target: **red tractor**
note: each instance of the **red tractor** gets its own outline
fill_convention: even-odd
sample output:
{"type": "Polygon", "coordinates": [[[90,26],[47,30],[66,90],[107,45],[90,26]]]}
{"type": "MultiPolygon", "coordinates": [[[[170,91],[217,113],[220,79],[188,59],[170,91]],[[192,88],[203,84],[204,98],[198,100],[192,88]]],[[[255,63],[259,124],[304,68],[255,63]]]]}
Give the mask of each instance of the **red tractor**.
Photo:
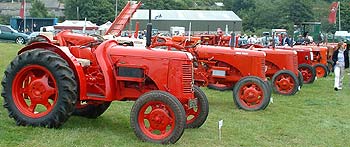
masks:
{"type": "Polygon", "coordinates": [[[316,77],[319,78],[325,77],[328,75],[329,71],[328,67],[327,66],[327,54],[328,48],[324,46],[310,45],[299,45],[297,46],[293,46],[296,48],[300,47],[309,48],[311,49],[313,56],[312,64],[314,68],[316,73],[316,77]]]}
{"type": "MultiPolygon", "coordinates": [[[[294,95],[298,91],[299,91],[303,83],[303,79],[302,75],[298,70],[298,59],[296,51],[292,51],[273,49],[275,50],[264,48],[255,48],[251,48],[252,49],[258,51],[262,51],[266,53],[265,64],[267,66],[266,77],[269,77],[272,81],[272,87],[275,92],[279,94],[286,95],[294,95]]],[[[200,38],[202,44],[206,44],[220,46],[228,46],[230,41],[231,36],[204,35],[199,37],[192,37],[191,40],[184,43],[186,41],[186,37],[177,36],[173,37],[172,41],[182,45],[184,44],[188,45],[192,45],[196,43],[200,38]]],[[[252,44],[248,44],[242,47],[245,48],[249,48],[252,44]]],[[[234,50],[237,50],[237,48],[230,48],[234,50]]],[[[169,41],[169,39],[165,41],[169,41]]]]}
{"type": "Polygon", "coordinates": [[[246,110],[261,110],[266,108],[269,103],[271,94],[270,87],[265,76],[265,72],[266,68],[265,63],[265,53],[256,51],[241,49],[231,49],[226,47],[204,46],[187,46],[193,43],[193,41],[186,41],[180,44],[169,38],[157,36],[153,38],[152,45],[154,47],[166,48],[168,50],[179,50],[191,53],[195,58],[194,64],[195,84],[199,86],[207,86],[210,88],[218,90],[233,90],[234,100],[235,104],[240,108],[246,110]]]}
{"type": "Polygon", "coordinates": [[[266,76],[270,78],[272,82],[272,87],[276,93],[284,95],[293,95],[298,91],[299,91],[303,84],[303,77],[302,73],[298,70],[298,61],[297,52],[295,51],[276,49],[263,48],[262,46],[258,45],[247,44],[240,47],[244,48],[248,48],[253,50],[262,51],[266,53],[266,63],[265,63],[267,67],[266,76]],[[257,48],[253,47],[256,46],[257,48]]]}
{"type": "Polygon", "coordinates": [[[316,78],[316,73],[315,68],[312,66],[313,56],[314,58],[313,53],[311,49],[307,47],[299,46],[295,46],[291,47],[287,46],[276,46],[276,49],[291,50],[295,51],[297,52],[298,60],[298,69],[302,74],[304,83],[307,84],[313,83],[316,78]]]}
{"type": "Polygon", "coordinates": [[[7,68],[2,83],[3,88],[2,95],[4,99],[4,107],[9,111],[9,116],[15,120],[17,125],[30,126],[39,126],[51,128],[59,128],[72,114],[92,118],[96,118],[104,113],[113,101],[123,101],[130,100],[135,101],[130,114],[130,121],[131,127],[138,138],[144,141],[167,144],[176,142],[182,135],[185,128],[198,128],[205,122],[209,109],[207,97],[197,86],[193,86],[193,58],[191,54],[182,52],[170,52],[148,48],[140,48],[121,46],[115,41],[111,40],[102,42],[94,37],[63,32],[56,36],[57,43],[46,40],[46,42],[36,42],[21,49],[15,58],[7,68]]]}

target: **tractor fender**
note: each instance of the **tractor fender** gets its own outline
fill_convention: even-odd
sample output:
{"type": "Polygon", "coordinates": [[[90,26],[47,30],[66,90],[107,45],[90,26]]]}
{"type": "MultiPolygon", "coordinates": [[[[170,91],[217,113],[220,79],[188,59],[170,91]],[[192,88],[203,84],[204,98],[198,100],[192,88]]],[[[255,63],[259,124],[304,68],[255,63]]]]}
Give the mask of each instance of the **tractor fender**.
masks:
{"type": "Polygon", "coordinates": [[[44,40],[48,43],[53,43],[51,41],[47,36],[43,35],[39,34],[41,35],[36,36],[38,37],[42,37],[40,38],[46,39],[44,40]]]}
{"type": "Polygon", "coordinates": [[[79,63],[77,59],[73,56],[68,48],[69,47],[59,47],[52,44],[47,43],[43,42],[40,42],[24,47],[17,53],[20,54],[26,51],[36,49],[42,49],[52,51],[56,53],[60,56],[66,61],[67,61],[70,67],[74,72],[77,79],[77,81],[79,92],[80,99],[87,99],[87,90],[85,86],[81,86],[83,85],[86,85],[86,81],[84,72],[82,67],[79,63]]]}
{"type": "Polygon", "coordinates": [[[108,40],[99,45],[94,52],[94,54],[96,57],[98,64],[100,67],[104,77],[105,84],[109,86],[105,86],[105,96],[110,99],[116,96],[116,90],[115,92],[116,87],[116,83],[117,83],[114,76],[113,67],[113,63],[111,62],[110,55],[110,51],[113,45],[118,45],[118,42],[115,40],[108,40]]]}

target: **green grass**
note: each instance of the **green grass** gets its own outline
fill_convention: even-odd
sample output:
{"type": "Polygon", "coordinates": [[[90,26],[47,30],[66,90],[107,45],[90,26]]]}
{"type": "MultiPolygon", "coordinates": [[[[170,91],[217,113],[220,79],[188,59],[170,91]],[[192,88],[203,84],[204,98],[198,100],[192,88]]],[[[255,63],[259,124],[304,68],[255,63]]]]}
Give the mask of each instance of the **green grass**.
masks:
{"type": "MultiPolygon", "coordinates": [[[[269,147],[274,146],[279,146],[283,147],[290,146],[294,147],[297,146],[305,147],[314,146],[320,147],[337,146],[341,147],[350,146],[350,86],[349,75],[346,74],[344,90],[336,92],[333,89],[333,75],[326,78],[319,79],[312,84],[305,85],[300,92],[293,96],[287,96],[273,95],[274,103],[270,104],[265,111],[252,112],[248,112],[237,109],[233,103],[231,92],[220,92],[202,88],[208,96],[210,107],[210,112],[207,120],[201,128],[197,129],[187,129],[182,137],[174,146],[264,146],[269,147]],[[225,120],[222,130],[222,140],[218,139],[218,129],[217,122],[221,119],[225,120]]],[[[59,129],[54,129],[26,127],[16,126],[14,120],[9,118],[6,108],[0,107],[0,146],[38,146],[42,147],[47,146],[53,147],[70,146],[162,146],[139,141],[130,127],[129,118],[131,109],[133,102],[113,102],[111,106],[102,116],[97,119],[89,119],[73,116],[59,129]]],[[[6,67],[14,57],[21,46],[13,44],[4,43],[0,43],[0,77],[3,77],[3,73],[6,67]]],[[[3,104],[3,99],[1,98],[0,103],[3,104]]]]}

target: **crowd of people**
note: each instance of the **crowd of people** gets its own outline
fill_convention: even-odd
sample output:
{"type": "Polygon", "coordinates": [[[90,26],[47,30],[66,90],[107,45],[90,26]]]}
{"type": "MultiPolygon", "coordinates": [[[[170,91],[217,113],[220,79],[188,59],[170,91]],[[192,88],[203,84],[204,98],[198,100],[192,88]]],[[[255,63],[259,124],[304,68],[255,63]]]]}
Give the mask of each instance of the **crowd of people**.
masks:
{"type": "MultiPolygon", "coordinates": [[[[297,39],[295,41],[292,36],[284,32],[281,33],[277,34],[272,37],[268,34],[265,34],[261,37],[257,37],[257,35],[249,35],[243,34],[245,35],[239,35],[239,39],[242,45],[243,44],[259,44],[265,46],[277,45],[282,46],[289,46],[301,44],[306,44],[313,43],[314,41],[313,37],[306,33],[302,35],[299,35],[297,39]]],[[[321,42],[323,40],[322,38],[321,42]]]]}

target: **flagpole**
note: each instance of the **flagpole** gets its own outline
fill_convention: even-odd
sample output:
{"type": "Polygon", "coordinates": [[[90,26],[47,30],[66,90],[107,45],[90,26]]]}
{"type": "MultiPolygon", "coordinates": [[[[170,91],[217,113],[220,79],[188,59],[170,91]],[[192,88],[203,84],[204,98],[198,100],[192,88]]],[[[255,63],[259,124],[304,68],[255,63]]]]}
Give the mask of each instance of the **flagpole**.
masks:
{"type": "Polygon", "coordinates": [[[27,1],[23,0],[24,1],[23,8],[23,12],[24,10],[23,14],[24,18],[23,16],[24,22],[23,32],[26,33],[26,2],[27,1]]]}
{"type": "Polygon", "coordinates": [[[339,31],[341,31],[341,20],[340,16],[341,18],[340,13],[341,15],[340,11],[341,13],[340,6],[340,1],[338,1],[338,5],[339,9],[338,7],[339,11],[339,17],[338,15],[339,19],[339,31]]]}

